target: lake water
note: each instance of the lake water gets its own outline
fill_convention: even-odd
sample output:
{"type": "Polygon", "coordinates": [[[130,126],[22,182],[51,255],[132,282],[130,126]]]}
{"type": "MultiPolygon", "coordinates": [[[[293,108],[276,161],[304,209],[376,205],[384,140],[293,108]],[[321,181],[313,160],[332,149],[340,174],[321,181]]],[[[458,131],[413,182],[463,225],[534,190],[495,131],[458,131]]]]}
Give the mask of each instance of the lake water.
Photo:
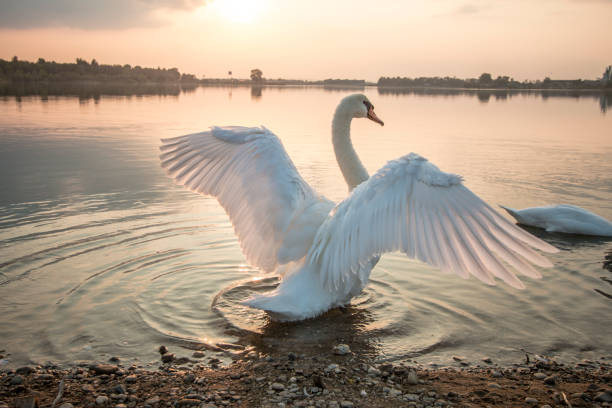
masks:
{"type": "MultiPolygon", "coordinates": [[[[348,342],[354,349],[381,359],[450,363],[452,354],[475,360],[487,356],[505,364],[522,359],[521,349],[569,361],[610,355],[612,348],[612,273],[602,268],[606,253],[612,249],[612,240],[533,232],[562,250],[550,257],[556,266],[543,271],[543,280],[524,279],[527,288],[521,292],[503,284],[493,287],[447,274],[399,254],[386,254],[372,273],[370,285],[346,310],[334,310],[315,320],[286,324],[270,322],[264,314],[237,305],[251,293],[272,287],[275,281],[246,264],[227,217],[214,198],[202,197],[174,185],[158,164],[159,139],[199,131],[214,125],[265,125],[279,136],[303,177],[321,193],[336,201],[348,194],[330,144],[330,122],[336,104],[348,91],[313,88],[209,88],[172,96],[28,97],[0,98],[0,347],[10,354],[9,363],[106,359],[111,356],[144,362],[157,361],[156,347],[163,343],[182,356],[205,344],[235,344],[269,350],[327,352],[338,342],[348,342]]],[[[467,186],[490,203],[518,208],[558,203],[576,204],[612,220],[612,117],[598,97],[463,94],[445,95],[382,93],[375,88],[364,89],[386,127],[364,120],[354,120],[352,133],[356,149],[371,173],[390,160],[414,150],[445,170],[463,175],[467,186]]]]}

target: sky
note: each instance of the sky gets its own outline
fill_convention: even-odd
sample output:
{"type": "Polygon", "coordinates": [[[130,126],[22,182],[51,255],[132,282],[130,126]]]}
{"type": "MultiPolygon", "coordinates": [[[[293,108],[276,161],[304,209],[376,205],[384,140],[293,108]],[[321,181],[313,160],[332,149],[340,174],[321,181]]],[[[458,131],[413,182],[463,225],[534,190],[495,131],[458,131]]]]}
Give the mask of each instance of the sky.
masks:
{"type": "Polygon", "coordinates": [[[266,78],[324,79],[329,78],[354,78],[375,81],[381,76],[455,76],[461,78],[478,77],[482,72],[513,77],[518,80],[551,78],[556,79],[599,79],[607,65],[612,65],[612,0],[308,0],[0,0],[0,58],[9,59],[16,55],[19,59],[34,61],[40,57],[61,62],[72,62],[78,57],[106,64],[125,64],[167,68],[176,67],[182,72],[213,78],[227,77],[231,69],[235,78],[248,78],[251,69],[260,68],[266,78]]]}

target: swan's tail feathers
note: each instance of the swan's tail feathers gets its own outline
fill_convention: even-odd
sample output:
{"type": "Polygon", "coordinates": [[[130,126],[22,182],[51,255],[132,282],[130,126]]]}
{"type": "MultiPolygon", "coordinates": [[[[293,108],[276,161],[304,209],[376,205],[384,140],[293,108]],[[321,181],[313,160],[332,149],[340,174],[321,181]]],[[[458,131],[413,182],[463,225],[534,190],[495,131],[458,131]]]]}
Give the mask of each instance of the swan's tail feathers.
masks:
{"type": "Polygon", "coordinates": [[[296,321],[315,317],[319,315],[330,308],[330,305],[326,303],[324,307],[319,307],[319,305],[306,302],[301,302],[289,294],[280,292],[277,289],[263,294],[254,296],[240,303],[244,305],[256,309],[262,310],[268,313],[272,320],[281,321],[296,321]]]}
{"type": "Polygon", "coordinates": [[[244,305],[256,309],[262,310],[270,314],[271,318],[277,321],[292,321],[305,318],[295,313],[295,311],[290,310],[290,300],[285,296],[280,294],[276,291],[272,291],[263,294],[254,296],[240,303],[244,305]]]}
{"type": "Polygon", "coordinates": [[[502,205],[499,205],[499,207],[500,207],[506,211],[514,218],[518,221],[519,217],[519,216],[516,210],[502,205]]]}

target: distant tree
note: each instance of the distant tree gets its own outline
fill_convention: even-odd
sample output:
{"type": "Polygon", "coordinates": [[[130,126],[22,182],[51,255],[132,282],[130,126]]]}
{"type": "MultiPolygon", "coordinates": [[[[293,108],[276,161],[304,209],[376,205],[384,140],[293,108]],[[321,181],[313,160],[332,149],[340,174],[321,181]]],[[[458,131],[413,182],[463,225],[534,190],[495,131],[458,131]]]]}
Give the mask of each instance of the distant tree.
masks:
{"type": "Polygon", "coordinates": [[[261,70],[259,69],[252,69],[250,73],[250,75],[251,81],[256,82],[261,82],[263,79],[263,74],[261,70]]]}
{"type": "Polygon", "coordinates": [[[612,65],[607,67],[606,68],[602,77],[602,81],[607,82],[612,81],[612,65]]]}
{"type": "Polygon", "coordinates": [[[511,79],[507,76],[499,76],[494,80],[496,87],[508,87],[510,80],[511,79]]]}
{"type": "Polygon", "coordinates": [[[15,56],[12,58],[12,62],[14,63],[17,63],[18,62],[18,58],[19,57],[15,56]]]}
{"type": "Polygon", "coordinates": [[[478,79],[479,83],[484,84],[488,84],[492,82],[492,78],[491,74],[487,73],[482,73],[478,79]]]}
{"type": "Polygon", "coordinates": [[[96,59],[94,59],[96,58],[92,59],[91,64],[92,67],[98,67],[99,64],[98,63],[96,59]]]}
{"type": "Polygon", "coordinates": [[[81,58],[76,58],[76,64],[78,65],[82,65],[84,66],[89,65],[87,61],[81,58]]]}
{"type": "Polygon", "coordinates": [[[44,58],[38,58],[37,62],[38,64],[42,64],[46,63],[46,62],[44,58]]]}

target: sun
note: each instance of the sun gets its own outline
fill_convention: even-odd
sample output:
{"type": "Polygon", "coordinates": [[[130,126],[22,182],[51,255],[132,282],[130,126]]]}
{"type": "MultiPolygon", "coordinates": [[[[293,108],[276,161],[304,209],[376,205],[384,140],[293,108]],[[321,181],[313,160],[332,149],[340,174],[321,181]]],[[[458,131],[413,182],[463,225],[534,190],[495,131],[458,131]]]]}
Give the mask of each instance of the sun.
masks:
{"type": "Polygon", "coordinates": [[[264,3],[262,0],[214,0],[211,6],[222,18],[235,23],[252,23],[263,13],[264,3]]]}

